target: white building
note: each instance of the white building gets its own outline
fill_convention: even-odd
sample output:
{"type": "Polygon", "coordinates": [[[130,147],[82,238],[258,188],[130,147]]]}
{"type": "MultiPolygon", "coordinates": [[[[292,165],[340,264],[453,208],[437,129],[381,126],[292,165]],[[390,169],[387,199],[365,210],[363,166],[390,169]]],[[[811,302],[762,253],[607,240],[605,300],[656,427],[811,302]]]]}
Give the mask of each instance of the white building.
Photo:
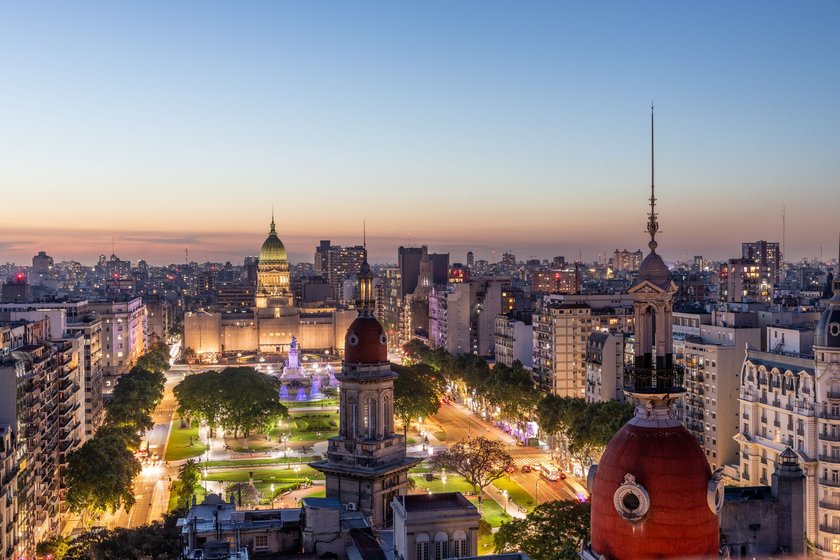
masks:
{"type": "Polygon", "coordinates": [[[526,368],[531,368],[533,364],[533,327],[521,321],[511,318],[506,315],[497,315],[495,319],[495,362],[510,366],[517,360],[526,368]]]}
{"type": "Polygon", "coordinates": [[[432,348],[444,348],[452,354],[471,353],[486,356],[495,352],[495,317],[502,312],[502,293],[510,283],[506,281],[494,279],[478,279],[460,283],[451,283],[444,287],[434,287],[429,294],[429,343],[432,348]]]}
{"type": "Polygon", "coordinates": [[[102,320],[102,357],[103,375],[106,379],[105,386],[113,389],[114,380],[106,378],[127,373],[147,348],[147,310],[140,297],[119,301],[98,301],[89,303],[88,309],[102,320]]]}
{"type": "Polygon", "coordinates": [[[748,352],[742,368],[741,413],[741,430],[735,438],[740,447],[740,465],[727,467],[726,474],[743,485],[766,484],[785,448],[790,447],[796,452],[806,476],[806,533],[819,558],[836,558],[840,551],[840,281],[834,280],[834,295],[816,327],[812,356],[808,347],[793,348],[790,341],[785,342],[786,354],[752,351],[748,352]]]}

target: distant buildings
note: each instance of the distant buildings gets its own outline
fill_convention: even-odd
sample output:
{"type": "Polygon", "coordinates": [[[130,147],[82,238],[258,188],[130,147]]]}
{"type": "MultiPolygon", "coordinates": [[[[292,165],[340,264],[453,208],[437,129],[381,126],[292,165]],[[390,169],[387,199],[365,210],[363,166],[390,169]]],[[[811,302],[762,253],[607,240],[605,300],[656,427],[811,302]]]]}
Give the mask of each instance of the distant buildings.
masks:
{"type": "Polygon", "coordinates": [[[326,280],[332,290],[333,296],[336,300],[340,299],[342,282],[348,278],[356,274],[365,258],[367,252],[363,246],[344,247],[331,244],[330,240],[322,240],[316,249],[314,261],[316,274],[322,275],[326,280]]]}
{"type": "Polygon", "coordinates": [[[502,294],[509,285],[509,281],[493,279],[474,279],[466,282],[460,282],[433,288],[429,296],[429,343],[431,348],[443,348],[453,354],[470,353],[490,357],[495,351],[495,317],[502,312],[502,294]]]}
{"type": "Polygon", "coordinates": [[[643,254],[641,250],[633,251],[629,251],[625,249],[620,251],[616,249],[613,255],[613,267],[618,272],[634,272],[639,270],[642,262],[643,254]]]}

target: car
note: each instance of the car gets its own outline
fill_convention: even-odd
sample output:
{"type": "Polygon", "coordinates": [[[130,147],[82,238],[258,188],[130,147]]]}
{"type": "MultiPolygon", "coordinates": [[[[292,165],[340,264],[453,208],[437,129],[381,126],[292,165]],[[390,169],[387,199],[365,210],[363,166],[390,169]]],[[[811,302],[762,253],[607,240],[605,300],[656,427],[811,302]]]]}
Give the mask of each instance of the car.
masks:
{"type": "Polygon", "coordinates": [[[566,479],[566,474],[564,472],[560,471],[559,476],[561,480],[564,479],[566,479]]]}
{"type": "Polygon", "coordinates": [[[510,474],[511,473],[515,473],[516,471],[516,469],[515,465],[511,465],[506,468],[506,472],[510,474]]]}
{"type": "Polygon", "coordinates": [[[520,469],[522,473],[528,473],[532,472],[533,468],[529,465],[525,464],[526,465],[522,465],[520,469]]]}

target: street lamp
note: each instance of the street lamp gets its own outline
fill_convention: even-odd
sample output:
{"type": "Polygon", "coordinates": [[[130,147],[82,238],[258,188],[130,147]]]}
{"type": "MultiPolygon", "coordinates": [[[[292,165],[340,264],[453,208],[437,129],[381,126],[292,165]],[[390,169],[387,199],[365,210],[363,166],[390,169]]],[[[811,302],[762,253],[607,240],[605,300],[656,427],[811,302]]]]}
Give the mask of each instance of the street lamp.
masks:
{"type": "Polygon", "coordinates": [[[501,491],[505,499],[505,507],[504,512],[506,516],[508,513],[508,491],[505,489],[501,491]]]}
{"type": "Polygon", "coordinates": [[[541,479],[537,478],[535,486],[535,499],[536,505],[539,505],[539,486],[541,479]]]}

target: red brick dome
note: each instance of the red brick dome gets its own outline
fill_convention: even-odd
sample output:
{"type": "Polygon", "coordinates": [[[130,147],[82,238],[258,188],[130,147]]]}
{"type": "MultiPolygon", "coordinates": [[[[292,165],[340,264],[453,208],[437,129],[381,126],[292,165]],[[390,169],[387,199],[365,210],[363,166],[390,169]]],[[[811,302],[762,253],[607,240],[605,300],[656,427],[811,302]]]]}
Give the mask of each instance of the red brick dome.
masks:
{"type": "Polygon", "coordinates": [[[382,326],[372,315],[360,315],[353,322],[348,329],[345,339],[345,363],[356,364],[376,364],[388,362],[387,349],[387,339],[382,326]]]}
{"type": "Polygon", "coordinates": [[[651,427],[636,425],[635,419],[624,426],[611,440],[596,470],[591,499],[591,551],[612,560],[629,560],[674,557],[719,557],[719,518],[713,509],[717,500],[722,500],[722,488],[716,486],[708,463],[697,442],[683,426],[651,427]]]}

